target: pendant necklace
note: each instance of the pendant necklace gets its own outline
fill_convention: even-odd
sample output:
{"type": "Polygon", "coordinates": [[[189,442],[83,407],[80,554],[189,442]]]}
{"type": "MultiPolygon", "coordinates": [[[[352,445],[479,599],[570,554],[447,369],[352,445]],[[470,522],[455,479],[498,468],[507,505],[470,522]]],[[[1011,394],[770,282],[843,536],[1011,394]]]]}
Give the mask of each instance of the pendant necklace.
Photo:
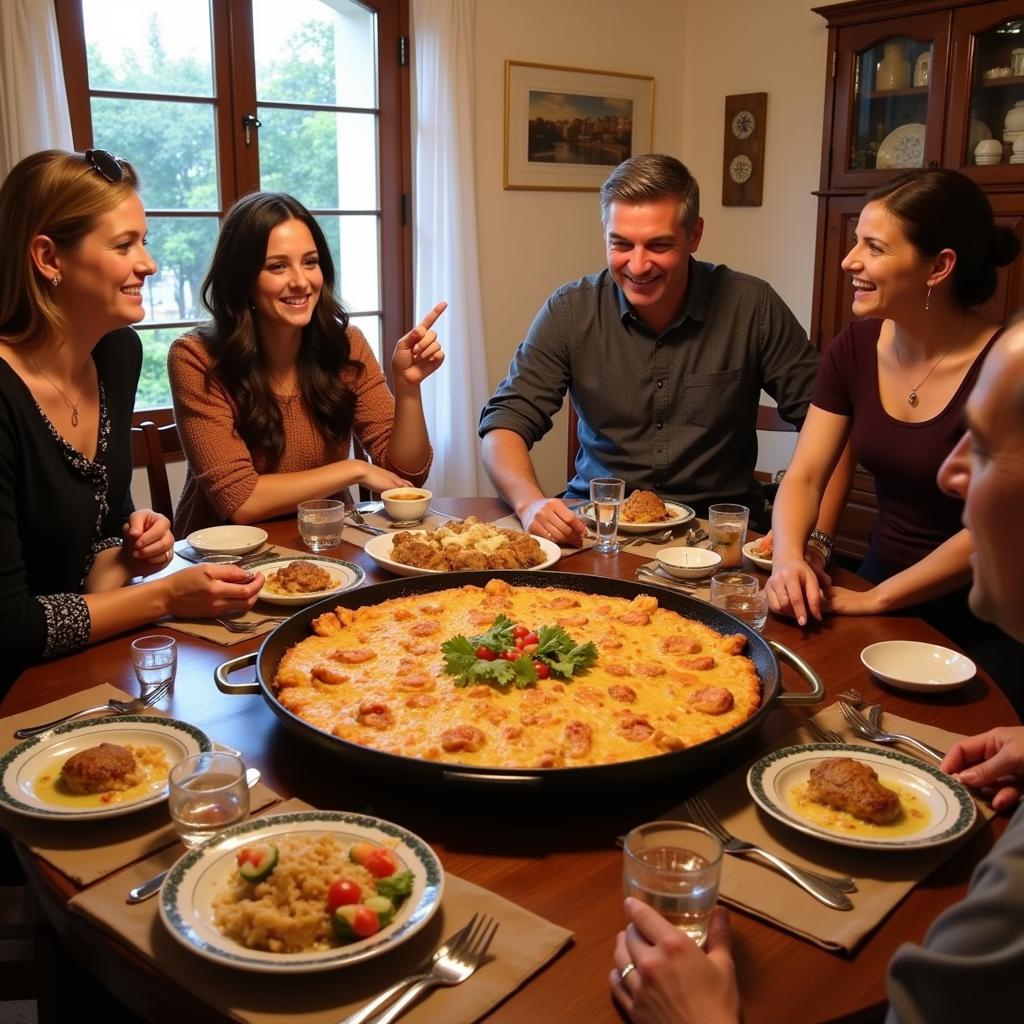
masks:
{"type": "Polygon", "coordinates": [[[903,366],[898,339],[894,339],[894,346],[900,371],[910,389],[907,398],[908,405],[913,408],[917,407],[919,403],[918,392],[958,342],[963,329],[962,325],[954,340],[933,365],[922,379],[916,386],[911,385],[903,366]]]}
{"type": "Polygon", "coordinates": [[[66,392],[40,367],[37,361],[34,357],[30,357],[30,360],[37,373],[50,383],[65,403],[71,410],[71,423],[73,427],[77,427],[79,423],[79,406],[85,393],[84,389],[79,395],[77,401],[73,402],[68,396],[66,392]]]}

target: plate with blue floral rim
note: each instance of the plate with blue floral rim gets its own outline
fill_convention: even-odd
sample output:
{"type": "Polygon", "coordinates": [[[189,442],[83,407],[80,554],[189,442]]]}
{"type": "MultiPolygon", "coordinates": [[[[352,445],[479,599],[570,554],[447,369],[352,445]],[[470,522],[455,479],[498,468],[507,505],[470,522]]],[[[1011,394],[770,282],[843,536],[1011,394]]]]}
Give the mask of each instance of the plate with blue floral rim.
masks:
{"type": "MultiPolygon", "coordinates": [[[[696,513],[692,508],[686,505],[665,500],[664,504],[669,515],[666,519],[654,522],[632,522],[625,520],[620,516],[618,524],[618,533],[629,534],[639,534],[657,532],[667,528],[673,528],[686,523],[695,518],[696,513]]],[[[592,502],[588,501],[578,509],[578,515],[592,525],[597,525],[592,502]]]]}
{"type": "Polygon", "coordinates": [[[249,571],[258,571],[264,575],[266,581],[257,598],[262,602],[284,605],[306,605],[357,587],[365,580],[365,572],[360,566],[345,560],[318,555],[296,555],[292,557],[272,556],[250,560],[244,567],[249,571]],[[279,592],[269,588],[270,576],[294,562],[312,563],[327,573],[331,581],[328,586],[320,590],[294,593],[279,592]]]}
{"type": "Polygon", "coordinates": [[[858,744],[825,744],[796,745],[772,752],[753,764],[747,775],[747,789],[760,808],[779,821],[797,830],[824,840],[862,849],[895,850],[917,850],[950,842],[970,831],[977,814],[975,803],[966,788],[956,780],[933,766],[893,750],[868,748],[858,744]],[[923,819],[918,829],[907,813],[892,826],[876,825],[855,834],[839,825],[829,826],[809,819],[799,808],[799,789],[807,784],[811,769],[826,759],[835,757],[849,757],[869,766],[877,773],[880,783],[910,793],[923,819]]]}
{"type": "Polygon", "coordinates": [[[213,749],[211,741],[202,731],[187,723],[166,717],[121,715],[113,717],[69,722],[23,742],[6,753],[0,761],[0,806],[24,816],[50,820],[89,821],[123,815],[160,803],[167,797],[167,773],[174,764],[193,754],[213,749]],[[166,762],[166,769],[161,769],[156,756],[145,780],[130,789],[93,794],[74,794],[59,781],[60,768],[72,755],[103,743],[108,743],[137,748],[156,748],[166,762]]]}
{"type": "MultiPolygon", "coordinates": [[[[400,826],[372,816],[340,811],[308,811],[260,817],[232,826],[187,853],[172,866],[160,890],[160,917],[174,938],[197,955],[228,966],[256,972],[286,974],[325,971],[364,961],[394,949],[422,929],[440,907],[445,878],[437,855],[424,840],[400,826]],[[283,837],[312,839],[327,835],[346,848],[361,840],[388,847],[398,858],[401,870],[410,870],[413,877],[412,892],[399,907],[393,921],[374,935],[349,943],[297,953],[279,953],[249,948],[224,934],[215,923],[214,902],[237,871],[237,853],[242,847],[256,843],[278,844],[283,837]]],[[[330,914],[325,903],[325,917],[330,914]]]]}

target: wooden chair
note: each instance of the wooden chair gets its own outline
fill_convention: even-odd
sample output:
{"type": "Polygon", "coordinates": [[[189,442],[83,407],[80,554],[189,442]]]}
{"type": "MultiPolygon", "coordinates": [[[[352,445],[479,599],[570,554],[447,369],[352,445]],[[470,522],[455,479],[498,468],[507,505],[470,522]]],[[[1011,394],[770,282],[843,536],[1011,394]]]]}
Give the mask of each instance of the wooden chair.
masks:
{"type": "Polygon", "coordinates": [[[172,520],[174,509],[167,472],[167,461],[184,461],[184,455],[177,426],[173,422],[161,427],[151,421],[145,421],[131,428],[133,457],[133,466],[146,468],[150,493],[150,508],[172,520]]]}

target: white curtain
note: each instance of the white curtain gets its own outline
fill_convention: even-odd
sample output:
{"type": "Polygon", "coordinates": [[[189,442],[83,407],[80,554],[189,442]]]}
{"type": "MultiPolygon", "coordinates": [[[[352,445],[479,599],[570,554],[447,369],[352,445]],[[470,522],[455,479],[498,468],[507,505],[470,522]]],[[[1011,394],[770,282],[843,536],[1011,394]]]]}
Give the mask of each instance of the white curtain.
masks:
{"type": "Polygon", "coordinates": [[[446,299],[450,305],[436,326],[447,356],[444,365],[424,384],[424,405],[435,458],[427,486],[440,496],[472,496],[494,493],[481,463],[477,424],[481,407],[489,396],[478,268],[473,138],[475,0],[412,0],[412,19],[416,98],[414,126],[414,292],[417,317],[425,313],[437,300],[446,299]]]}
{"type": "Polygon", "coordinates": [[[31,153],[48,148],[73,149],[71,128],[53,5],[49,0],[0,0],[0,181],[17,162],[31,153]]]}

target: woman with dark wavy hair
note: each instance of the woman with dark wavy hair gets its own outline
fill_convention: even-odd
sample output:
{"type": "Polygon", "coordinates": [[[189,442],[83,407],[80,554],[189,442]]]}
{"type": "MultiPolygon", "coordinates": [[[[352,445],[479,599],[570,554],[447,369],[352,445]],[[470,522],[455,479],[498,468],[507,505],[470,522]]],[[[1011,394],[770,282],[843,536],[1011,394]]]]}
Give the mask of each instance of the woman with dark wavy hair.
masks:
{"type": "Polygon", "coordinates": [[[432,460],[419,387],[445,358],[432,326],[446,307],[441,302],[396,345],[392,363],[394,396],[364,336],[349,320],[335,294],[335,267],[319,223],[297,199],[284,193],[252,193],[236,202],[227,214],[202,291],[211,320],[173,342],[167,360],[177,423],[189,466],[175,518],[175,531],[182,536],[198,528],[224,522],[250,523],[292,512],[300,501],[332,496],[357,483],[376,491],[424,481],[432,460]],[[348,457],[353,434],[374,462],[348,457]]]}
{"type": "Polygon", "coordinates": [[[841,264],[852,280],[854,321],[825,350],[806,420],[774,505],[774,572],[766,587],[772,609],[795,615],[801,624],[825,611],[841,614],[880,614],[911,608],[970,652],[995,676],[1004,678],[1021,659],[1021,647],[969,613],[966,600],[972,542],[961,522],[963,501],[939,490],[936,471],[964,433],[963,409],[984,360],[1003,328],[977,309],[996,292],[997,268],[1013,261],[1021,247],[1010,229],[995,224],[989,201],[973,181],[954,170],[940,169],[905,173],[870,194],[858,220],[854,245],[841,264]],[[825,485],[848,441],[855,459],[874,475],[879,509],[866,556],[858,572],[873,585],[865,591],[834,587],[805,560],[805,543],[831,545],[811,532],[825,485]]]}

